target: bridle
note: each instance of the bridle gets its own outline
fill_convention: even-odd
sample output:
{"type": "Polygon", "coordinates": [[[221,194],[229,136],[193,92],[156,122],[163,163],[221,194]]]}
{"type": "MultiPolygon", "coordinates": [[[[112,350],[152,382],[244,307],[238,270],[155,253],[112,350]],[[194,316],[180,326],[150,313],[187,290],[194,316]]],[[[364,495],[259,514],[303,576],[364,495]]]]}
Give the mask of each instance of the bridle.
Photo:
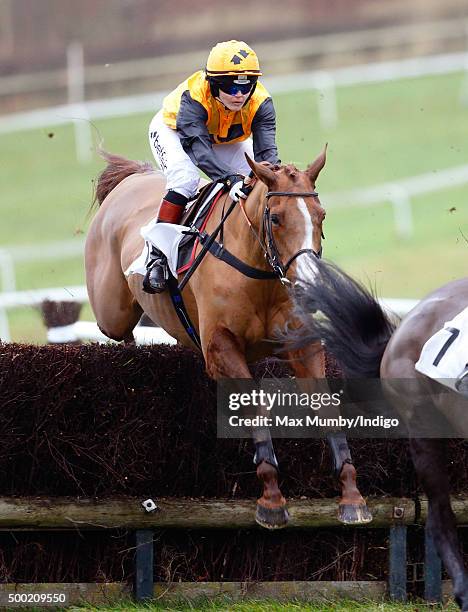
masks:
{"type": "Polygon", "coordinates": [[[284,286],[288,286],[292,284],[286,277],[287,272],[294,261],[302,254],[312,254],[320,260],[322,253],[322,246],[318,252],[311,249],[300,249],[283,265],[273,234],[269,203],[269,198],[274,196],[285,197],[318,197],[318,192],[288,192],[268,191],[266,195],[266,205],[263,213],[262,236],[259,235],[253,226],[245,210],[242,199],[239,200],[239,205],[250,228],[264,253],[266,259],[273,271],[267,271],[250,266],[232,254],[224,247],[222,238],[220,243],[216,241],[217,236],[221,233],[225,222],[237,205],[237,201],[232,201],[227,211],[222,213],[222,217],[218,225],[212,233],[201,232],[196,228],[191,229],[186,232],[197,235],[199,243],[203,247],[180,283],[171,276],[169,282],[170,296],[179,319],[194,343],[201,349],[200,339],[185,308],[181,292],[203,259],[207,252],[234,268],[247,277],[259,280],[270,280],[279,279],[284,286]]]}
{"type": "Polygon", "coordinates": [[[186,231],[196,235],[202,248],[182,280],[177,286],[180,293],[202,261],[207,252],[236,269],[247,277],[259,280],[270,280],[279,279],[284,286],[292,285],[286,275],[293,262],[302,254],[312,254],[320,260],[322,253],[322,246],[318,252],[313,249],[300,249],[283,265],[273,234],[271,217],[268,199],[273,196],[312,197],[318,197],[318,192],[286,192],[272,191],[265,194],[266,202],[263,214],[262,235],[260,236],[252,224],[245,210],[243,200],[233,201],[227,211],[223,215],[218,225],[212,233],[200,232],[197,228],[186,231]],[[266,259],[272,270],[271,272],[250,266],[235,256],[226,249],[221,238],[221,242],[216,241],[217,236],[221,233],[225,222],[237,205],[239,205],[246,220],[266,259]]]}
{"type": "MultiPolygon", "coordinates": [[[[322,255],[322,245],[318,252],[313,249],[299,249],[284,265],[281,259],[274,237],[272,227],[271,214],[269,204],[269,199],[274,196],[285,197],[318,197],[318,193],[314,191],[308,192],[268,191],[266,194],[266,204],[263,215],[263,233],[261,243],[266,259],[280,280],[285,285],[290,285],[291,283],[286,277],[287,272],[294,261],[300,256],[304,254],[312,254],[319,260],[322,255]]],[[[322,239],[324,235],[322,231],[322,239]]]]}

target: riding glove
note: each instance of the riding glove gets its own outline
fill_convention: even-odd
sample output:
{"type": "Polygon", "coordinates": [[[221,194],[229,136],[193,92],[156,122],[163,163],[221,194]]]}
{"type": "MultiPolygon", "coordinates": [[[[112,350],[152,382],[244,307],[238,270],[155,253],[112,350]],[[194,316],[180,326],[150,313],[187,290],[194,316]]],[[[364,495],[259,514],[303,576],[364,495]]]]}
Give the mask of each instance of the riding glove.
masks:
{"type": "Polygon", "coordinates": [[[238,202],[240,198],[245,199],[246,199],[248,194],[244,192],[244,184],[243,180],[241,180],[237,182],[231,187],[229,194],[231,198],[234,202],[238,202]]]}

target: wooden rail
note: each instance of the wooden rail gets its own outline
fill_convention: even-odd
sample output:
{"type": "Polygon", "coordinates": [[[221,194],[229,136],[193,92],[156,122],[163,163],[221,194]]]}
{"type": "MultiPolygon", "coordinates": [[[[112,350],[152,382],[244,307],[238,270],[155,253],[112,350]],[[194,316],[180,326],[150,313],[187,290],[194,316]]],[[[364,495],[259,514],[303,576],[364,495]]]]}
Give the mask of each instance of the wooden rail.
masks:
{"type": "MultiPolygon", "coordinates": [[[[333,598],[340,597],[380,600],[387,594],[394,601],[406,601],[407,528],[412,525],[424,524],[427,514],[427,500],[414,500],[406,498],[368,498],[368,504],[375,519],[363,528],[389,528],[388,584],[380,581],[332,582],[326,581],[314,582],[240,583],[231,582],[159,584],[153,582],[154,530],[167,528],[184,529],[260,529],[254,521],[255,500],[247,499],[236,500],[179,498],[156,498],[156,511],[146,512],[138,498],[123,498],[102,500],[66,498],[11,498],[1,497],[0,502],[0,530],[70,530],[78,528],[92,530],[126,528],[135,531],[135,581],[133,593],[137,601],[152,598],[174,599],[226,595],[234,599],[271,597],[276,600],[333,598]]],[[[68,604],[76,603],[83,599],[92,603],[100,603],[130,595],[130,590],[123,584],[0,584],[0,601],[11,593],[66,592],[68,604]]],[[[291,499],[288,503],[291,519],[287,529],[310,529],[343,527],[336,517],[338,499],[291,499]]],[[[438,601],[449,592],[450,587],[442,583],[440,562],[430,537],[426,533],[425,564],[425,596],[428,601],[438,601]]],[[[459,524],[468,524],[468,496],[455,496],[451,502],[459,524]]]]}
{"type": "MultiPolygon", "coordinates": [[[[159,509],[150,513],[146,512],[137,498],[123,498],[102,500],[62,498],[11,498],[1,497],[0,502],[0,530],[31,530],[70,529],[76,527],[83,529],[123,528],[134,529],[184,528],[199,529],[249,529],[258,527],[254,520],[255,499],[226,500],[222,499],[154,498],[159,509]]],[[[343,525],[337,520],[338,499],[292,499],[287,501],[291,519],[287,528],[305,529],[310,528],[339,527],[343,525]]],[[[415,522],[415,501],[408,498],[368,498],[367,500],[375,519],[365,528],[387,528],[395,524],[409,525],[415,522]]],[[[460,511],[468,514],[468,498],[460,511]]]]}
{"type": "MultiPolygon", "coordinates": [[[[212,600],[216,598],[227,598],[231,601],[266,599],[282,602],[297,600],[307,601],[349,599],[357,601],[383,601],[386,594],[386,583],[382,581],[281,581],[277,582],[210,582],[194,583],[190,582],[154,583],[152,590],[152,597],[166,602],[189,601],[199,598],[212,600]]],[[[113,604],[122,604],[122,599],[131,599],[133,593],[126,583],[53,583],[21,584],[0,584],[0,603],[8,600],[8,594],[53,593],[65,595],[66,605],[77,605],[85,602],[92,605],[113,604]]]]}
{"type": "MultiPolygon", "coordinates": [[[[146,529],[174,528],[179,529],[249,529],[258,527],[254,520],[255,499],[228,500],[224,499],[155,498],[158,507],[156,511],[149,513],[144,510],[139,498],[93,499],[0,497],[0,530],[34,530],[69,529],[76,527],[83,529],[108,529],[113,528],[146,529]]],[[[367,501],[375,519],[364,528],[386,528],[396,525],[424,524],[427,516],[427,499],[419,499],[418,513],[415,500],[407,498],[382,497],[378,498],[369,497],[367,501]]],[[[291,519],[287,528],[299,529],[341,527],[341,523],[337,519],[337,498],[293,499],[287,501],[291,519]]],[[[468,496],[453,496],[452,505],[458,524],[468,524],[468,496]]]]}

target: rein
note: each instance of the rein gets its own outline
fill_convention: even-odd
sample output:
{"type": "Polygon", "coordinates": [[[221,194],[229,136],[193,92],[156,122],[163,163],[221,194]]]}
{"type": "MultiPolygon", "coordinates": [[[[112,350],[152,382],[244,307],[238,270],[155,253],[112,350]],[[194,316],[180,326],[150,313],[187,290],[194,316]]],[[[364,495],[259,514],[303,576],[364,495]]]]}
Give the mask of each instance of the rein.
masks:
{"type": "Polygon", "coordinates": [[[246,220],[267,260],[273,271],[269,272],[251,266],[240,260],[227,250],[223,245],[216,241],[217,236],[223,229],[225,222],[235,208],[236,202],[232,202],[228,209],[222,216],[220,223],[213,232],[209,235],[204,232],[197,232],[199,241],[202,245],[202,249],[178,286],[179,293],[184,288],[208,251],[217,258],[231,266],[250,278],[261,280],[271,280],[278,279],[285,285],[292,284],[286,277],[287,272],[294,261],[302,254],[313,254],[316,258],[321,258],[322,248],[317,252],[313,249],[300,249],[283,265],[273,234],[270,210],[268,203],[269,198],[275,196],[318,197],[318,193],[314,191],[310,192],[285,192],[271,191],[266,193],[266,204],[263,215],[263,234],[262,238],[256,233],[240,199],[239,204],[246,220]]]}
{"type": "MultiPolygon", "coordinates": [[[[222,217],[220,222],[211,235],[207,235],[196,230],[194,230],[198,235],[198,237],[203,246],[203,247],[190,268],[185,275],[178,287],[179,291],[182,291],[190,278],[198,267],[202,260],[213,244],[220,244],[215,242],[216,238],[224,226],[226,220],[232,212],[237,202],[233,201],[226,213],[222,217]],[[200,240],[204,234],[208,238],[203,242],[200,240]]],[[[189,231],[186,233],[190,233],[190,229],[189,231]]]]}
{"type": "Polygon", "coordinates": [[[317,253],[312,249],[302,249],[298,251],[283,265],[273,236],[270,210],[268,204],[269,198],[273,196],[288,196],[317,197],[317,192],[267,192],[266,197],[266,204],[263,215],[263,237],[261,238],[254,229],[241,200],[239,204],[249,226],[257,240],[267,260],[273,271],[271,272],[252,267],[236,257],[224,248],[222,234],[225,222],[235,208],[236,202],[232,201],[227,211],[223,213],[220,222],[211,235],[192,227],[185,233],[197,235],[202,248],[192,265],[179,284],[176,279],[170,280],[169,285],[171,299],[178,317],[194,344],[201,350],[201,342],[197,332],[191,321],[185,306],[181,293],[188,281],[200,264],[208,251],[215,257],[233,267],[246,276],[258,280],[272,280],[279,279],[283,285],[291,285],[290,281],[286,278],[286,274],[292,263],[302,254],[311,253],[317,258],[321,258],[322,248],[317,253]],[[217,236],[221,233],[221,243],[216,241],[217,236]]]}

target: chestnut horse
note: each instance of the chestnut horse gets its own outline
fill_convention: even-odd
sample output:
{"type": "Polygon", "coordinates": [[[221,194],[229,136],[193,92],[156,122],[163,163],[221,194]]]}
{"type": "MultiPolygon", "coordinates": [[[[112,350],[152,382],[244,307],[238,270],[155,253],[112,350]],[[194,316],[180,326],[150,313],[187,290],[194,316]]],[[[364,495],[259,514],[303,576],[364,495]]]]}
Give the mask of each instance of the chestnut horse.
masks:
{"type": "MultiPolygon", "coordinates": [[[[431,437],[421,437],[421,415],[428,432],[427,421],[434,415],[442,415],[452,425],[447,431],[454,431],[454,437],[468,438],[467,397],[444,388],[416,370],[415,365],[427,340],[468,306],[468,278],[453,281],[436,290],[418,303],[396,328],[375,299],[367,290],[337,267],[325,262],[308,261],[314,275],[314,282],[297,294],[299,315],[306,329],[302,329],[299,337],[292,332],[290,339],[295,347],[322,339],[327,350],[337,359],[345,377],[360,378],[382,378],[384,392],[394,408],[404,419],[409,432],[411,453],[414,466],[428,500],[428,510],[426,527],[451,578],[456,602],[463,611],[468,611],[468,574],[464,566],[457,535],[456,522],[450,501],[449,481],[446,466],[446,441],[437,419],[429,429],[431,437]],[[309,314],[321,311],[321,318],[309,314]]],[[[448,346],[447,342],[435,359],[440,360],[448,346]]],[[[466,472],[467,466],[461,466],[466,472]]]]}
{"type": "MultiPolygon", "coordinates": [[[[304,172],[286,164],[273,168],[248,160],[257,180],[247,199],[235,206],[224,226],[223,244],[232,254],[247,265],[266,272],[276,270],[283,281],[250,278],[207,253],[183,290],[183,297],[188,314],[199,335],[208,374],[216,380],[222,378],[251,379],[248,363],[272,354],[279,346],[271,341],[291,317],[291,304],[286,277],[299,273],[306,253],[313,253],[318,257],[321,252],[322,224],[325,214],[315,190],[316,180],[326,161],[326,149],[304,172]]],[[[165,192],[165,177],[149,165],[104,153],[108,164],[98,180],[96,194],[100,207],[89,230],[85,250],[86,277],[89,299],[99,327],[110,339],[132,341],[132,332],[143,312],[182,344],[195,348],[175,312],[168,292],[153,296],[142,291],[142,276],[136,273],[126,277],[124,272],[141,253],[144,245],[139,230],[157,214],[157,206],[165,192]]],[[[267,528],[284,527],[288,519],[286,504],[278,486],[277,463],[268,428],[253,430],[257,475],[263,483],[263,494],[257,504],[256,521],[267,528]]],[[[371,521],[370,513],[356,486],[356,474],[344,436],[340,433],[331,442],[337,474],[341,482],[342,495],[338,514],[345,523],[371,521]]],[[[291,362],[298,377],[324,378],[324,357],[320,345],[313,355],[304,351],[291,362]]],[[[213,232],[231,201],[226,193],[220,198],[208,222],[206,233],[213,232]]]]}

